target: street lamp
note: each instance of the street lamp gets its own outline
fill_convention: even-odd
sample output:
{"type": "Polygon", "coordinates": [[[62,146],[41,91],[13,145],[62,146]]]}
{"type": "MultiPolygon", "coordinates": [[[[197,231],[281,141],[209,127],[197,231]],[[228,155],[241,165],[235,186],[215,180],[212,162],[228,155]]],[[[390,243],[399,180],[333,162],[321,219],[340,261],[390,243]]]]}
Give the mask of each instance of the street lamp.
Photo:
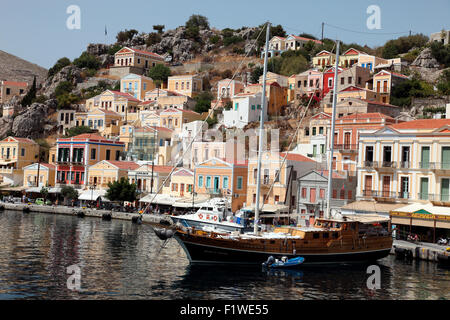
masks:
{"type": "Polygon", "coordinates": [[[91,191],[91,203],[93,200],[93,190],[96,189],[96,183],[95,183],[91,185],[90,184],[89,188],[91,191]]]}

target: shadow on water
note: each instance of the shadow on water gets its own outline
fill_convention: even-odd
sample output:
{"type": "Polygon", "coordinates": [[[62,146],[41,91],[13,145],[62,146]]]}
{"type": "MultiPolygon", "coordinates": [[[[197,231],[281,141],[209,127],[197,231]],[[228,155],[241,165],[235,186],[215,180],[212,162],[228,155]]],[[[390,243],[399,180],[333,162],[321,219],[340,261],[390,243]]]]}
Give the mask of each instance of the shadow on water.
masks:
{"type": "MultiPolygon", "coordinates": [[[[258,297],[268,299],[320,299],[324,298],[339,299],[369,299],[375,297],[388,298],[388,292],[382,289],[375,292],[367,288],[367,279],[373,273],[367,273],[368,264],[359,264],[321,265],[305,265],[295,269],[265,269],[260,266],[195,264],[186,266],[186,273],[176,286],[180,288],[188,289],[201,295],[214,291],[219,294],[221,290],[232,287],[234,296],[241,291],[249,292],[253,289],[258,290],[258,297]],[[296,293],[294,295],[288,293],[296,293]]],[[[376,263],[380,270],[380,277],[382,282],[389,283],[392,275],[390,267],[376,263]]]]}

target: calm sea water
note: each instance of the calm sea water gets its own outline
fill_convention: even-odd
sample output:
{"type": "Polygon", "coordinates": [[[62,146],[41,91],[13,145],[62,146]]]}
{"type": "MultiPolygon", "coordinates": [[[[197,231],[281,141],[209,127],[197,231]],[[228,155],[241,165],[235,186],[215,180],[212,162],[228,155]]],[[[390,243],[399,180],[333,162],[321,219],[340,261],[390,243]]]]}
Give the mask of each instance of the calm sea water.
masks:
{"type": "Polygon", "coordinates": [[[99,219],[64,216],[6,211],[0,213],[0,299],[199,299],[261,299],[280,300],[303,299],[450,299],[450,271],[431,262],[407,262],[395,260],[393,255],[377,262],[381,269],[381,290],[367,290],[367,265],[351,265],[304,268],[300,271],[263,272],[259,267],[230,267],[190,265],[183,250],[175,240],[170,240],[167,246],[161,250],[162,242],[155,236],[150,226],[133,224],[127,221],[103,221],[99,219]],[[81,268],[81,292],[67,290],[67,267],[76,264],[81,268]]]}

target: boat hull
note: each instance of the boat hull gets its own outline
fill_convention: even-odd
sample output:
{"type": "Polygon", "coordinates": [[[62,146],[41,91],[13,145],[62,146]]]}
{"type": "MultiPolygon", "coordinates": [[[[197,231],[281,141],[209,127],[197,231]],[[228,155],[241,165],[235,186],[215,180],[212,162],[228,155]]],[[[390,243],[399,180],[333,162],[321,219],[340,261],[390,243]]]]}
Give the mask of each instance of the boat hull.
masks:
{"type": "Polygon", "coordinates": [[[255,251],[227,248],[201,244],[183,240],[176,235],[175,237],[185,251],[191,263],[220,263],[243,264],[260,264],[265,261],[271,256],[278,259],[285,256],[289,259],[300,256],[305,259],[302,265],[308,264],[325,264],[348,263],[358,263],[378,260],[389,255],[391,248],[386,248],[374,250],[358,251],[353,251],[342,253],[322,253],[312,254],[299,251],[293,254],[255,251]]]}

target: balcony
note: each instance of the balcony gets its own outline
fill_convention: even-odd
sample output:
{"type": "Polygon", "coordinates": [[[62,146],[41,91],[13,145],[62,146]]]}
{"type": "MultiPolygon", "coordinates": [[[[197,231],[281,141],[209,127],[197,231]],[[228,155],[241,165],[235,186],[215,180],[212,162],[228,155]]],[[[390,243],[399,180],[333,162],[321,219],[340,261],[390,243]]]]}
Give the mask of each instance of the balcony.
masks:
{"type": "Polygon", "coordinates": [[[393,170],[397,167],[397,163],[392,161],[379,161],[381,162],[376,162],[374,163],[374,167],[376,170],[383,171],[388,171],[393,170]]]}
{"type": "Polygon", "coordinates": [[[362,198],[368,198],[373,199],[380,202],[408,202],[410,198],[410,193],[408,192],[385,191],[384,191],[372,190],[363,190],[362,198]]]}
{"type": "Polygon", "coordinates": [[[62,159],[57,159],[56,163],[62,165],[69,165],[70,163],[70,162],[69,158],[66,158],[62,159]]]}
{"type": "Polygon", "coordinates": [[[358,151],[358,144],[335,144],[333,148],[341,153],[357,153],[358,151]]]}
{"type": "Polygon", "coordinates": [[[220,196],[224,195],[222,191],[222,189],[207,188],[207,193],[211,196],[216,196],[220,197],[220,196]]]}
{"type": "Polygon", "coordinates": [[[429,201],[434,205],[439,206],[450,206],[450,195],[448,194],[428,194],[429,201]]]}
{"type": "Polygon", "coordinates": [[[363,164],[363,168],[366,168],[371,169],[375,168],[375,167],[377,163],[372,161],[364,161],[363,164]]]}
{"type": "Polygon", "coordinates": [[[0,173],[3,174],[13,174],[14,168],[14,167],[3,166],[1,167],[0,168],[0,173]]]}
{"type": "Polygon", "coordinates": [[[274,179],[271,179],[264,177],[265,178],[261,179],[261,188],[270,188],[271,184],[272,186],[273,180],[274,179]]]}
{"type": "Polygon", "coordinates": [[[400,161],[399,164],[399,168],[402,169],[407,169],[411,168],[411,163],[408,161],[400,161]]]}

